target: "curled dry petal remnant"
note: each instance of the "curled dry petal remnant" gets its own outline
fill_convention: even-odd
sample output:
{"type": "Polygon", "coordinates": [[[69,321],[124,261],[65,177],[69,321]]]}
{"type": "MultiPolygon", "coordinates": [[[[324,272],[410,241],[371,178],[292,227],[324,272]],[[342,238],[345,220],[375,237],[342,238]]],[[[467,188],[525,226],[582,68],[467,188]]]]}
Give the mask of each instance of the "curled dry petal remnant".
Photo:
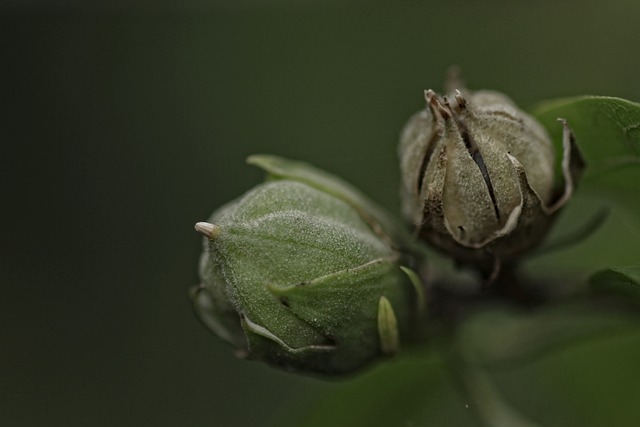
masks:
{"type": "Polygon", "coordinates": [[[505,95],[492,91],[470,91],[456,89],[447,96],[440,96],[431,90],[425,91],[426,108],[412,116],[402,132],[399,148],[401,165],[403,214],[414,225],[417,234],[433,246],[462,263],[474,264],[494,276],[502,263],[511,261],[535,246],[544,238],[557,212],[570,198],[585,165],[568,124],[560,118],[558,126],[564,126],[562,170],[564,185],[559,188],[554,177],[555,159],[553,145],[544,128],[530,116],[522,111],[505,95]]]}

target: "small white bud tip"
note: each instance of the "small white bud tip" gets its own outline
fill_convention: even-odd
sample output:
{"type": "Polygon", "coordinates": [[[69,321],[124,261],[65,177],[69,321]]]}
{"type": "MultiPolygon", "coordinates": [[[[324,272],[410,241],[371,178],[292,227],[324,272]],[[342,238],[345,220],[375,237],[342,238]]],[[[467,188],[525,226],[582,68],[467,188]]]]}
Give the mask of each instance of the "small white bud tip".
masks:
{"type": "Polygon", "coordinates": [[[215,239],[219,235],[220,231],[219,227],[213,224],[205,222],[199,222],[195,224],[195,230],[202,234],[211,240],[215,239]]]}

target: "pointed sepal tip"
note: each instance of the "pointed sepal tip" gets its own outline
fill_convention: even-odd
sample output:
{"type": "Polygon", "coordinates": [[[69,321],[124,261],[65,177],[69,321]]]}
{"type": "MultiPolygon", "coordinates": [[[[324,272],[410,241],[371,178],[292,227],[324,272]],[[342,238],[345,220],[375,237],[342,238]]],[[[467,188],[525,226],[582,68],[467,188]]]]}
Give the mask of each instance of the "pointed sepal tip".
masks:
{"type": "Polygon", "coordinates": [[[197,222],[195,225],[195,230],[202,234],[206,237],[211,240],[215,239],[220,233],[220,227],[210,223],[204,222],[197,222]]]}

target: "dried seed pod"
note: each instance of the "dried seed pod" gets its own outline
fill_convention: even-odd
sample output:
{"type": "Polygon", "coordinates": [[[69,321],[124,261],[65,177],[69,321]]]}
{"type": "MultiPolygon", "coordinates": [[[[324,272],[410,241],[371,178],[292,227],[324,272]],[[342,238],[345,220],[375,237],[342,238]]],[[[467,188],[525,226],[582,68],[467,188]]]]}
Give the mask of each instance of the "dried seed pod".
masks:
{"type": "Polygon", "coordinates": [[[402,176],[403,213],[415,226],[420,237],[459,261],[478,265],[486,271],[495,271],[502,262],[512,260],[538,244],[547,233],[555,213],[569,200],[584,165],[570,129],[564,119],[563,160],[564,189],[557,192],[554,177],[554,153],[553,146],[544,128],[530,116],[518,109],[509,98],[499,92],[456,90],[448,96],[441,97],[431,90],[425,92],[427,107],[409,120],[401,136],[399,151],[402,176]]]}
{"type": "Polygon", "coordinates": [[[334,177],[307,165],[270,156],[254,156],[249,160],[270,172],[272,180],[253,189],[238,200],[220,209],[206,222],[196,224],[196,229],[205,236],[200,273],[202,283],[193,293],[194,306],[199,317],[212,331],[235,347],[239,354],[290,370],[339,375],[360,368],[378,356],[393,354],[397,349],[401,338],[407,336],[411,324],[410,319],[420,305],[415,289],[415,275],[400,266],[400,255],[389,242],[388,225],[381,210],[351,187],[334,177]]]}

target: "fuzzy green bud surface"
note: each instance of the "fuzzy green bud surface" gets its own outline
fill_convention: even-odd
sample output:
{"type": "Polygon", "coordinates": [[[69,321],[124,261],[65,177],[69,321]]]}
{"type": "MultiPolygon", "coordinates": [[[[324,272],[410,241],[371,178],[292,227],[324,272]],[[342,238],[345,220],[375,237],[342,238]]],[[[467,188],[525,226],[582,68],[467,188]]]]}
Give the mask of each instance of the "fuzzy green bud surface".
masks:
{"type": "Polygon", "coordinates": [[[402,337],[408,334],[411,317],[417,305],[415,284],[400,266],[400,256],[392,244],[393,238],[386,233],[386,222],[375,208],[371,211],[368,200],[338,179],[304,164],[268,156],[253,156],[249,161],[269,171],[271,180],[254,188],[239,199],[219,209],[208,221],[195,225],[205,236],[200,268],[201,284],[192,295],[197,315],[214,333],[234,346],[241,355],[294,371],[333,374],[346,373],[362,367],[378,356],[395,353],[402,337]]]}

